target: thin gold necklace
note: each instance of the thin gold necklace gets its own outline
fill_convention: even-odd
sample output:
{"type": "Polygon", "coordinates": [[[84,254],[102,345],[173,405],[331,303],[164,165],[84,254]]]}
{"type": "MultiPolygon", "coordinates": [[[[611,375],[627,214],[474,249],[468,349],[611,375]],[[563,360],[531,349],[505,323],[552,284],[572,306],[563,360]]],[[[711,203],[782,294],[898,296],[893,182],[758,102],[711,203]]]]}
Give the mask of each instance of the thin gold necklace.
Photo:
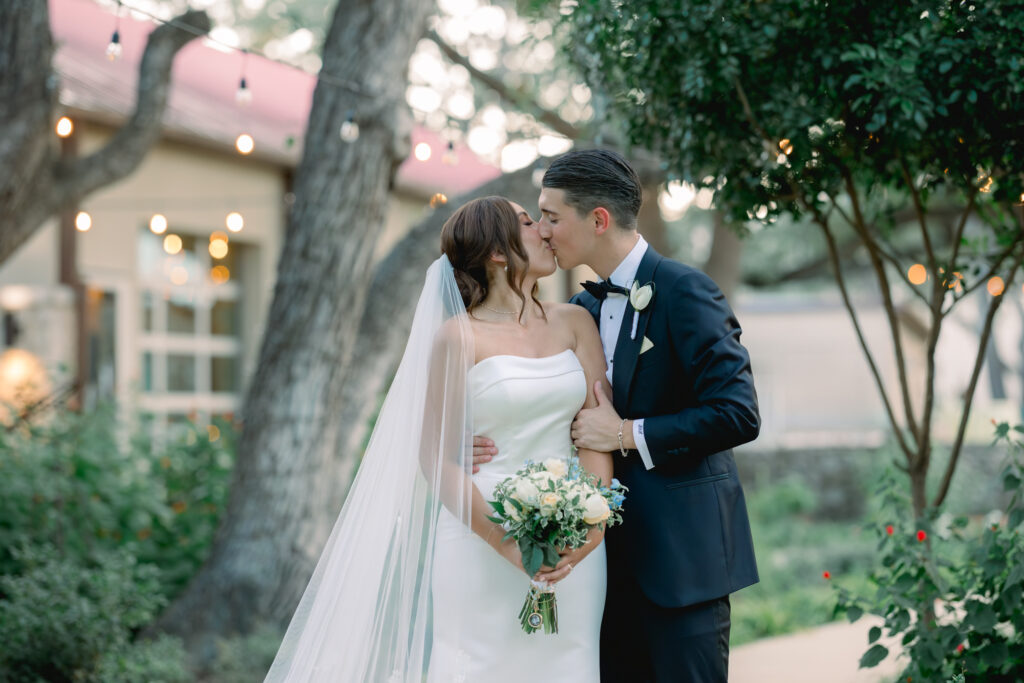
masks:
{"type": "Polygon", "coordinates": [[[499,310],[486,305],[486,304],[481,303],[480,306],[488,310],[497,314],[506,315],[514,315],[518,314],[514,311],[499,310]]]}

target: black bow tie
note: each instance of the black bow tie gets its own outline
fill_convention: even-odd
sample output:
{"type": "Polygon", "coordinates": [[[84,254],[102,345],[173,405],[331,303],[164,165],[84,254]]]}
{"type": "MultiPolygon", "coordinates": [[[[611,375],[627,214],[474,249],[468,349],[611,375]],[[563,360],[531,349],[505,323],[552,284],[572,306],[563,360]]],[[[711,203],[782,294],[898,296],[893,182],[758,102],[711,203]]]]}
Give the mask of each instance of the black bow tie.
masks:
{"type": "Polygon", "coordinates": [[[593,296],[600,301],[605,300],[608,294],[613,293],[628,296],[629,292],[626,288],[614,284],[608,280],[603,280],[599,282],[589,281],[581,283],[584,289],[593,296]]]}

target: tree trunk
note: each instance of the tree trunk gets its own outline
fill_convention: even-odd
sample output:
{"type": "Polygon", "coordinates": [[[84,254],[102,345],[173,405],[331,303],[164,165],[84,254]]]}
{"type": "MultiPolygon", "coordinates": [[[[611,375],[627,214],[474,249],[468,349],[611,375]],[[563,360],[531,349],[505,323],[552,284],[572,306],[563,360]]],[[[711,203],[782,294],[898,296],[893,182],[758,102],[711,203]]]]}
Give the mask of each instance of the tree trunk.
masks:
{"type": "Polygon", "coordinates": [[[731,298],[740,279],[740,262],[742,250],[742,242],[721,211],[716,210],[712,212],[714,226],[711,250],[703,268],[704,272],[715,281],[727,299],[731,298]]]}
{"type": "Polygon", "coordinates": [[[210,20],[204,12],[190,11],[151,32],[140,65],[136,110],[106,146],[84,158],[61,159],[53,128],[60,80],[52,70],[53,40],[49,26],[49,7],[44,0],[0,2],[0,131],[0,216],[3,222],[0,231],[0,264],[13,254],[45,220],[94,191],[131,174],[160,135],[162,115],[169,95],[171,65],[176,54],[185,44],[210,30],[210,20]]]}
{"type": "Polygon", "coordinates": [[[229,504],[209,559],[186,590],[159,619],[155,628],[179,635],[201,664],[212,656],[214,637],[247,631],[262,621],[286,624],[298,602],[334,520],[332,505],[343,485],[332,466],[353,425],[339,421],[343,406],[342,381],[363,311],[375,243],[384,219],[393,173],[406,154],[397,140],[408,146],[409,113],[404,102],[405,69],[422,31],[430,4],[427,0],[363,0],[338,3],[324,47],[323,70],[335,78],[317,84],[306,135],[304,153],[295,177],[295,203],[290,211],[271,307],[256,369],[243,406],[244,423],[229,504]],[[339,129],[351,111],[361,129],[358,140],[348,144],[339,137],[339,129]]]}

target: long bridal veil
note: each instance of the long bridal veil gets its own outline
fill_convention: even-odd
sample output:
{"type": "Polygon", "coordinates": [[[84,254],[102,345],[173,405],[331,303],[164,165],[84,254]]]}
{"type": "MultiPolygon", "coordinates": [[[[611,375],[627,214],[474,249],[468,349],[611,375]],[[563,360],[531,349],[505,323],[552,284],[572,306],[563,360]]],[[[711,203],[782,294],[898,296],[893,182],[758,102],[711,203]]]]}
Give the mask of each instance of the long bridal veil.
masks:
{"type": "Polygon", "coordinates": [[[422,683],[431,655],[431,576],[436,546],[437,524],[442,508],[464,522],[468,534],[472,484],[467,468],[472,446],[467,374],[474,361],[471,335],[465,309],[448,259],[444,255],[430,266],[417,307],[408,343],[346,501],[265,681],[328,681],[344,683],[422,683]]]}

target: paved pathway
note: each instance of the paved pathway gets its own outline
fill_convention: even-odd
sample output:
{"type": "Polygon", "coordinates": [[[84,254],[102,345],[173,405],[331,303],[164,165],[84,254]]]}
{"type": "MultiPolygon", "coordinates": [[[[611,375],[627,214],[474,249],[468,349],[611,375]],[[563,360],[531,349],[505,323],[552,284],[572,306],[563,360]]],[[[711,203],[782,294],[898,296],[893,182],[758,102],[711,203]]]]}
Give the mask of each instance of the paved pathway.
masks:
{"type": "MultiPolygon", "coordinates": [[[[867,649],[867,633],[872,625],[881,624],[881,620],[864,617],[854,624],[845,621],[835,622],[816,628],[781,636],[759,640],[733,649],[730,658],[730,683],[878,683],[894,681],[901,668],[891,654],[876,667],[869,669],[858,669],[859,658],[867,649]]],[[[896,648],[894,643],[883,639],[883,643],[893,652],[896,648]]]]}

